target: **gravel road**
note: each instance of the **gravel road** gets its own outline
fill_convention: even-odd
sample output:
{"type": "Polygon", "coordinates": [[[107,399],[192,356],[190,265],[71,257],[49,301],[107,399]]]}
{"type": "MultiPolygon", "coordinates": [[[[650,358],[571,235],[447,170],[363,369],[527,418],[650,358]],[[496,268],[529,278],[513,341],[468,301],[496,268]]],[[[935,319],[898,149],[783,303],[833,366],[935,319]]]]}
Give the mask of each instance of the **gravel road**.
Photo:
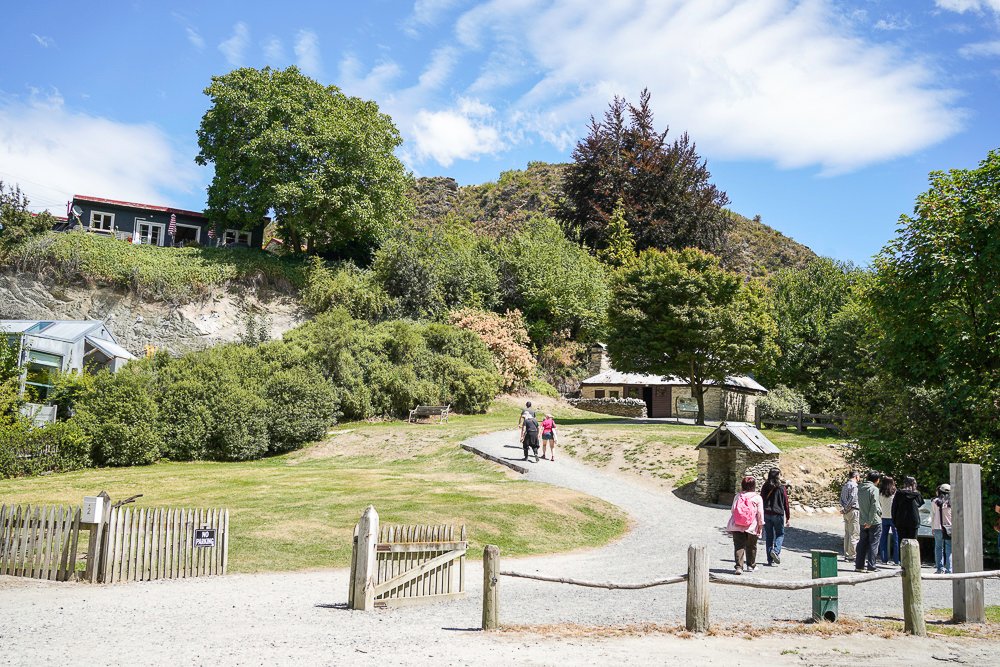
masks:
{"type": "MultiPolygon", "coordinates": [[[[77,664],[103,665],[404,664],[600,664],[627,660],[634,664],[658,664],[677,659],[703,664],[842,664],[891,654],[905,664],[935,664],[941,659],[987,665],[998,643],[966,640],[885,640],[874,637],[766,637],[753,641],[722,637],[686,639],[662,635],[603,638],[479,632],[482,584],[481,564],[469,562],[466,599],[429,606],[365,613],[346,610],[347,573],[344,569],[99,586],[49,583],[0,576],[0,665],[77,664]]],[[[684,572],[689,542],[708,544],[713,568],[723,573],[731,570],[731,543],[720,529],[728,510],[691,504],[659,489],[590,468],[565,456],[554,462],[529,463],[528,478],[577,489],[618,505],[634,519],[633,529],[619,541],[603,548],[560,555],[502,561],[503,568],[594,580],[636,582],[684,572]]],[[[682,584],[640,591],[607,591],[505,578],[501,581],[501,620],[505,624],[610,626],[646,622],[674,625],[683,621],[685,588],[682,584]]],[[[810,611],[809,592],[768,592],[718,585],[711,587],[712,620],[766,623],[772,619],[804,619],[810,611]]],[[[800,521],[790,530],[782,566],[751,575],[763,578],[808,578],[808,548],[836,546],[837,519],[800,521]]],[[[841,612],[846,615],[899,615],[902,606],[899,580],[888,580],[856,589],[841,587],[841,612]]],[[[513,431],[476,438],[470,443],[504,457],[519,457],[513,431]]],[[[950,584],[926,583],[927,607],[950,606],[950,584]]],[[[987,583],[987,600],[1000,600],[998,582],[987,583]]]]}

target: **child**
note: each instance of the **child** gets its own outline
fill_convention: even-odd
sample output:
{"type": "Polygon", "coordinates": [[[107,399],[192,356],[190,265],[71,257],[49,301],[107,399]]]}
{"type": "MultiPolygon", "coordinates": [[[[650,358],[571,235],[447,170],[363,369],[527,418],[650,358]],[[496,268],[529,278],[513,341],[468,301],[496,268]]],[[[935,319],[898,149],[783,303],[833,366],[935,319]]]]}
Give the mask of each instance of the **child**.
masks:
{"type": "Polygon", "coordinates": [[[542,436],[542,458],[546,459],[546,447],[550,450],[551,461],[554,461],[554,449],[557,441],[555,432],[556,426],[553,418],[551,414],[545,413],[545,419],[541,422],[542,436]]]}

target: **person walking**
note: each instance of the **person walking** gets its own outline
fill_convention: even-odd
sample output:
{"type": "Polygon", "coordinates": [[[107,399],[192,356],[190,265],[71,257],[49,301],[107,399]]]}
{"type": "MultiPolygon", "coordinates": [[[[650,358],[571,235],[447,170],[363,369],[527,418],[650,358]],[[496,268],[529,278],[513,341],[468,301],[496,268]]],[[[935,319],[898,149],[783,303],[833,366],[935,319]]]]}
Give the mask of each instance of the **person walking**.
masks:
{"type": "Polygon", "coordinates": [[[856,547],[855,572],[864,572],[867,563],[867,572],[876,572],[876,555],[881,533],[881,506],[878,499],[879,491],[877,484],[880,479],[879,473],[873,471],[868,474],[866,481],[858,490],[859,519],[860,523],[859,540],[856,547]]]}
{"type": "Polygon", "coordinates": [[[851,470],[845,483],[841,489],[840,500],[844,522],[844,556],[846,561],[855,561],[856,545],[859,538],[858,476],[857,471],[851,470]]]}
{"type": "Polygon", "coordinates": [[[881,533],[879,544],[879,560],[886,565],[891,562],[896,565],[900,565],[899,537],[892,518],[892,504],[897,491],[894,479],[887,475],[882,477],[879,486],[879,500],[882,518],[881,533]]]}
{"type": "Polygon", "coordinates": [[[746,565],[746,571],[752,573],[756,568],[756,557],[757,543],[762,531],[764,520],[764,504],[762,498],[756,491],[756,479],[751,476],[745,476],[741,482],[741,492],[734,497],[729,521],[725,530],[731,533],[734,543],[735,575],[741,575],[744,570],[744,560],[746,565]]]}
{"type": "Polygon", "coordinates": [[[916,481],[912,476],[907,476],[902,479],[902,486],[898,490],[893,498],[891,508],[891,518],[899,540],[916,539],[921,522],[920,509],[924,505],[924,500],[916,487],[916,481]]]}
{"type": "Polygon", "coordinates": [[[764,505],[764,532],[768,566],[781,563],[780,557],[784,538],[785,527],[790,524],[790,508],[787,490],[780,482],[780,468],[770,468],[766,482],[762,485],[761,494],[764,505]]]}
{"type": "Polygon", "coordinates": [[[554,462],[554,451],[557,440],[556,435],[556,427],[552,414],[546,413],[545,418],[541,423],[542,451],[542,458],[546,459],[546,449],[548,448],[550,455],[550,460],[554,462]]]}
{"type": "Polygon", "coordinates": [[[528,461],[529,452],[529,448],[534,452],[535,462],[539,461],[538,453],[539,443],[539,424],[534,415],[530,413],[523,421],[520,432],[520,437],[524,454],[523,461],[528,461]]]}
{"type": "Polygon", "coordinates": [[[932,503],[931,519],[935,545],[935,574],[952,573],[952,508],[950,498],[951,484],[943,484],[938,487],[938,496],[932,503]]]}
{"type": "Polygon", "coordinates": [[[528,417],[534,418],[536,415],[535,411],[532,410],[532,404],[530,400],[525,403],[525,408],[521,412],[519,417],[518,426],[520,428],[528,417]]]}

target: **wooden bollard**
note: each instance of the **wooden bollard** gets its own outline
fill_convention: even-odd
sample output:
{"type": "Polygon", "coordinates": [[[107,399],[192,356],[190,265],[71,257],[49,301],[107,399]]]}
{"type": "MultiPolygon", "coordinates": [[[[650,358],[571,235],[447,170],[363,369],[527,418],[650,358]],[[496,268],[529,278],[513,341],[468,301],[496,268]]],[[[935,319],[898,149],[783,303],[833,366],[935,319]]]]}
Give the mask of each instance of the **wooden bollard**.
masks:
{"type": "Polygon", "coordinates": [[[379,535],[379,515],[373,506],[369,505],[362,515],[358,525],[357,548],[357,557],[355,567],[352,600],[353,604],[352,608],[358,610],[374,610],[375,569],[376,565],[376,546],[379,535]]]}
{"type": "Polygon", "coordinates": [[[483,554],[483,602],[482,627],[484,631],[497,629],[499,625],[499,598],[498,594],[499,572],[499,548],[494,545],[486,545],[483,554]]]}
{"type": "Polygon", "coordinates": [[[901,557],[904,615],[904,629],[906,633],[918,636],[926,636],[926,629],[922,599],[921,578],[921,567],[919,543],[916,539],[903,539],[901,543],[901,557]]]}
{"type": "Polygon", "coordinates": [[[686,630],[694,632],[706,632],[709,628],[709,572],[707,551],[705,545],[691,545],[688,549],[688,568],[686,610],[686,630]]]}

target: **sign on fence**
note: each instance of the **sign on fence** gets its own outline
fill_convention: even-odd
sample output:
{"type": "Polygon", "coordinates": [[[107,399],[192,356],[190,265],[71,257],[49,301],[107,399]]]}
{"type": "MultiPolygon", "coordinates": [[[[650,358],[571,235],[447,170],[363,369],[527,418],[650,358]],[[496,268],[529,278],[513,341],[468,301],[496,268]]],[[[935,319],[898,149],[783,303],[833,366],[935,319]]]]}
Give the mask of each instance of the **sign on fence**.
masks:
{"type": "Polygon", "coordinates": [[[196,529],[195,531],[194,546],[200,548],[210,548],[216,546],[216,529],[196,529]]]}

